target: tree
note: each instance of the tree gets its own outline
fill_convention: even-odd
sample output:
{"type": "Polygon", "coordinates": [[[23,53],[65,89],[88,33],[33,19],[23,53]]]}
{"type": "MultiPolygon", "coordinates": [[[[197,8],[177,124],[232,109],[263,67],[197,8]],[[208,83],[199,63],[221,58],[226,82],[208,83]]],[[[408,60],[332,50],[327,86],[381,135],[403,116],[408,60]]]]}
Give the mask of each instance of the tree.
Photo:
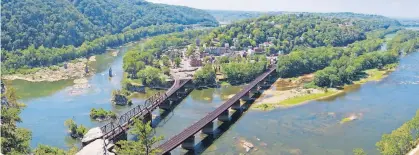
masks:
{"type": "Polygon", "coordinates": [[[46,145],[41,145],[43,144],[40,145],[35,149],[34,154],[37,155],[66,155],[66,152],[64,150],[54,147],[53,147],[46,145]]]}
{"type": "Polygon", "coordinates": [[[88,132],[87,128],[82,125],[79,125],[79,127],[73,119],[69,119],[64,122],[65,127],[66,126],[67,126],[70,133],[71,137],[75,138],[84,137],[82,136],[88,132]]]}
{"type": "Polygon", "coordinates": [[[353,149],[353,154],[356,155],[367,155],[362,148],[357,148],[353,149]]]}
{"type": "Polygon", "coordinates": [[[164,139],[163,138],[162,136],[157,137],[153,136],[154,132],[152,127],[150,126],[150,122],[146,123],[144,123],[140,120],[136,119],[133,124],[131,128],[130,134],[131,134],[135,135],[137,140],[139,141],[126,141],[124,140],[117,143],[120,146],[116,148],[117,152],[120,154],[141,155],[154,155],[160,152],[161,151],[153,147],[153,145],[164,139]]]}
{"type": "Polygon", "coordinates": [[[194,83],[198,85],[212,85],[216,83],[216,74],[214,69],[212,65],[210,64],[206,64],[206,65],[197,71],[195,72],[194,77],[194,83]]]}
{"type": "Polygon", "coordinates": [[[176,65],[176,67],[180,67],[181,59],[180,57],[176,57],[174,60],[176,65]]]}
{"type": "Polygon", "coordinates": [[[8,84],[4,85],[2,80],[2,90],[5,90],[4,95],[1,99],[2,104],[1,109],[1,154],[30,154],[30,147],[31,133],[29,130],[22,128],[18,128],[17,125],[18,122],[23,122],[19,116],[21,109],[24,105],[23,103],[17,103],[18,98],[15,93],[15,89],[7,85],[8,84]]]}
{"type": "Polygon", "coordinates": [[[185,54],[187,57],[191,56],[195,51],[196,45],[193,44],[191,45],[187,48],[187,50],[185,54]]]}
{"type": "Polygon", "coordinates": [[[164,55],[164,57],[163,55],[161,59],[164,66],[169,67],[171,66],[170,60],[168,56],[166,55],[164,55]]]}
{"type": "Polygon", "coordinates": [[[142,79],[144,85],[151,85],[156,86],[161,85],[165,83],[165,79],[162,75],[162,71],[157,68],[149,66],[146,67],[146,68],[137,73],[137,76],[142,79]]]}
{"type": "Polygon", "coordinates": [[[381,140],[376,143],[377,148],[382,155],[402,155],[406,154],[416,146],[416,145],[419,141],[419,110],[418,110],[413,118],[407,122],[406,122],[400,127],[394,130],[389,134],[383,134],[381,140]]]}

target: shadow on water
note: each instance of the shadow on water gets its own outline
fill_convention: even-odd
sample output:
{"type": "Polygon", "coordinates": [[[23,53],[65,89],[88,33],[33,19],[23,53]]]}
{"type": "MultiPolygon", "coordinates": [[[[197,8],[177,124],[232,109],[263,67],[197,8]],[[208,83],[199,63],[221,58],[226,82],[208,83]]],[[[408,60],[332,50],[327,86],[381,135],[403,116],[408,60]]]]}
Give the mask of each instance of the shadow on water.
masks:
{"type": "Polygon", "coordinates": [[[185,92],[187,93],[183,95],[178,99],[178,101],[171,103],[170,108],[167,110],[159,109],[159,116],[158,116],[152,120],[152,124],[151,122],[153,128],[164,126],[165,123],[170,120],[170,119],[174,114],[174,110],[185,98],[189,96],[189,95],[193,90],[194,89],[189,89],[185,92]],[[167,119],[166,119],[169,115],[170,114],[171,114],[169,118],[167,119]],[[159,124],[162,123],[164,124],[159,124]]]}
{"type": "MultiPolygon", "coordinates": [[[[255,99],[260,97],[262,93],[257,93],[252,95],[252,100],[247,101],[243,104],[239,110],[235,110],[228,119],[230,120],[226,122],[216,121],[217,123],[213,122],[218,125],[218,127],[214,129],[213,134],[205,135],[207,134],[201,133],[200,134],[200,135],[205,137],[200,142],[196,144],[193,150],[189,150],[184,154],[191,155],[196,155],[201,154],[207,150],[213,143],[225,133],[240,119],[242,118],[243,114],[245,114],[252,104],[254,103],[255,99]]],[[[263,89],[260,90],[263,91],[263,89]]],[[[270,83],[271,84],[274,82],[270,83]]]]}

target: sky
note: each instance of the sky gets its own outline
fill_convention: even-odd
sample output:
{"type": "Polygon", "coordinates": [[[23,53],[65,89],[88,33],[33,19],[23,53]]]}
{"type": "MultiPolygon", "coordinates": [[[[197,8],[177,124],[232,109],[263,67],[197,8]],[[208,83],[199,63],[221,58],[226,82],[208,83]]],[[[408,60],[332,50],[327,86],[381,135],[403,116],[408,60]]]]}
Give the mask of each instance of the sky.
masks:
{"type": "Polygon", "coordinates": [[[151,2],[187,6],[200,9],[223,10],[231,10],[254,11],[280,11],[303,12],[350,12],[382,15],[390,17],[419,18],[419,0],[147,0],[151,2]]]}

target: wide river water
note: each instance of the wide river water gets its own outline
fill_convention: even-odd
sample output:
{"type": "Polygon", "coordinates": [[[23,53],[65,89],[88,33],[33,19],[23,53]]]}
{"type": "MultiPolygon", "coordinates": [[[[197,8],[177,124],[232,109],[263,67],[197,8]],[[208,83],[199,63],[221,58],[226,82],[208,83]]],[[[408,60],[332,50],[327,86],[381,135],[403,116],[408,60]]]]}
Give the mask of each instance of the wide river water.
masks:
{"type": "MultiPolygon", "coordinates": [[[[277,109],[267,112],[250,110],[238,116],[233,124],[215,122],[215,127],[223,126],[216,135],[217,139],[206,138],[201,134],[196,134],[197,153],[210,154],[235,154],[247,152],[239,143],[244,140],[254,144],[255,148],[248,153],[253,154],[328,154],[335,155],[352,154],[352,148],[362,148],[369,154],[378,154],[375,145],[383,133],[388,133],[397,128],[406,121],[412,118],[419,106],[419,51],[402,58],[397,70],[381,81],[368,83],[351,87],[346,93],[323,101],[315,101],[296,107],[284,109],[277,109]],[[343,124],[339,124],[342,119],[355,114],[359,119],[343,124]]],[[[31,146],[35,147],[39,144],[45,144],[63,148],[67,148],[74,144],[79,145],[80,141],[69,138],[63,121],[72,117],[77,123],[90,127],[94,127],[103,124],[89,119],[89,112],[91,108],[102,108],[115,111],[120,114],[130,108],[110,105],[111,91],[119,88],[122,74],[122,53],[130,47],[126,46],[120,48],[120,54],[114,58],[109,52],[95,57],[97,61],[90,65],[98,72],[88,79],[89,88],[75,88],[72,80],[66,80],[55,82],[28,82],[17,80],[12,82],[17,89],[22,101],[27,105],[21,115],[23,122],[18,125],[32,130],[32,137],[31,146]],[[111,79],[107,77],[109,67],[111,67],[115,76],[111,79]]],[[[156,128],[156,135],[164,135],[166,140],[191,125],[222,104],[229,96],[239,92],[242,86],[232,86],[228,87],[215,88],[192,91],[175,109],[159,122],[156,128]]],[[[156,92],[148,89],[147,93],[134,99],[134,104],[142,104],[147,96],[156,92]]],[[[173,151],[174,154],[184,154],[186,150],[178,148],[173,151]]],[[[162,111],[156,110],[153,114],[158,115],[162,111]]]]}

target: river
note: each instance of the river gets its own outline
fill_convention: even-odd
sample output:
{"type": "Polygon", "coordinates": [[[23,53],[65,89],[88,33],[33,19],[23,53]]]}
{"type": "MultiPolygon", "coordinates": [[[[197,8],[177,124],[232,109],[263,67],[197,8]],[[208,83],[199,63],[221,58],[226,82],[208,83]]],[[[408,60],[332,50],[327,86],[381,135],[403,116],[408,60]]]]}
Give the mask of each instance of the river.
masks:
{"type": "MultiPolygon", "coordinates": [[[[206,138],[204,143],[199,143],[205,136],[198,133],[195,140],[198,144],[197,151],[206,154],[232,154],[245,153],[245,149],[238,144],[243,139],[254,144],[255,148],[249,152],[253,154],[351,154],[353,148],[362,148],[369,154],[378,154],[375,145],[383,133],[389,133],[414,116],[419,106],[418,98],[419,84],[419,51],[407,56],[403,57],[397,70],[381,81],[377,82],[369,82],[363,85],[354,86],[344,94],[331,99],[320,101],[314,101],[304,105],[286,109],[277,109],[269,112],[255,111],[250,110],[241,115],[234,124],[223,124],[223,129],[228,129],[223,134],[217,133],[218,138],[214,141],[206,138]],[[360,117],[357,120],[343,124],[338,123],[344,118],[354,114],[360,117]]],[[[13,85],[17,88],[22,102],[27,104],[21,115],[23,122],[18,125],[30,129],[33,136],[30,146],[35,147],[39,144],[45,144],[63,148],[67,148],[73,144],[80,145],[79,141],[68,138],[64,121],[69,118],[88,127],[93,127],[103,124],[89,119],[89,112],[91,108],[102,108],[115,111],[119,114],[129,109],[128,107],[120,107],[111,105],[110,100],[112,90],[119,89],[122,73],[122,55],[130,46],[120,47],[120,53],[116,58],[107,53],[97,56],[93,66],[98,72],[88,79],[90,87],[84,90],[83,94],[73,95],[69,93],[73,86],[72,80],[67,80],[55,82],[32,82],[14,81],[13,85]],[[115,76],[109,80],[107,74],[110,66],[115,76]]],[[[232,86],[228,87],[195,90],[178,105],[174,111],[157,123],[156,134],[165,136],[165,140],[173,136],[203,117],[220,105],[231,95],[241,90],[242,86],[232,86]]],[[[148,89],[147,93],[134,99],[134,104],[142,104],[145,98],[156,92],[148,89]]],[[[187,152],[178,148],[172,153],[177,154],[187,152]]],[[[156,110],[153,114],[158,115],[162,111],[156,110]]],[[[222,124],[217,122],[215,127],[222,124]]]]}

